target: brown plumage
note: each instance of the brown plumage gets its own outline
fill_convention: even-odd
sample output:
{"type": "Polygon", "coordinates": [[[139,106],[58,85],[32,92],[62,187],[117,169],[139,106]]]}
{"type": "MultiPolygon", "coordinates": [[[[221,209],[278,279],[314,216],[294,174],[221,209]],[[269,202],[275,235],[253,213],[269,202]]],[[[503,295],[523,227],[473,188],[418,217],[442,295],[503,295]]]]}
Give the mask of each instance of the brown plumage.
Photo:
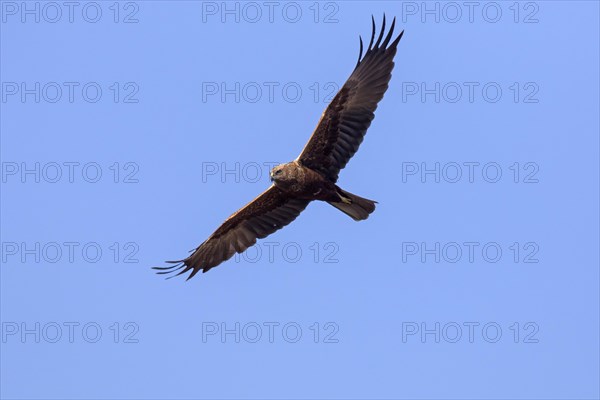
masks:
{"type": "Polygon", "coordinates": [[[166,267],[155,267],[160,275],[179,271],[176,275],[191,271],[188,280],[200,271],[206,272],[236,254],[241,253],[261,239],[289,224],[304,210],[310,201],[317,200],[326,201],[356,220],[364,220],[374,211],[376,202],[355,195],[343,190],[336,185],[339,173],[358,149],[374,117],[374,112],[388,87],[394,65],[393,59],[403,30],[390,45],[395,24],[395,18],[384,40],[385,20],[384,14],[381,31],[375,43],[375,22],[372,18],[372,36],[364,58],[362,37],[360,41],[360,54],[354,71],[323,113],[313,134],[297,159],[289,163],[277,166],[271,170],[272,185],[264,192],[230,217],[186,259],[172,262],[177,265],[166,267]]]}

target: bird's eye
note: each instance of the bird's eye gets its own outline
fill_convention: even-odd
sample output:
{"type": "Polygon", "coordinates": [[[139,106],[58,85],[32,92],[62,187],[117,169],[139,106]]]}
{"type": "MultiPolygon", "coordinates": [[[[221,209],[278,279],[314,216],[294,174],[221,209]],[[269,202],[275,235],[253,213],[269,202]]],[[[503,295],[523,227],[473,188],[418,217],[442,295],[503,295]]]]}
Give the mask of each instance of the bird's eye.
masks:
{"type": "Polygon", "coordinates": [[[281,170],[276,170],[275,173],[275,175],[279,175],[281,172],[281,170]]]}

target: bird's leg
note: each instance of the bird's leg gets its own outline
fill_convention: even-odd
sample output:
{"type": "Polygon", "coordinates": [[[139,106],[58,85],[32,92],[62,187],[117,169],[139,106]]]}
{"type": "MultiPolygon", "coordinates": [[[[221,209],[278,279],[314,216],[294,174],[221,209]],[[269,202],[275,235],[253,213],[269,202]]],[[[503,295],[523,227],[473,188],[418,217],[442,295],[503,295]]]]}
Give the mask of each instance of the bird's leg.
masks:
{"type": "Polygon", "coordinates": [[[351,198],[346,196],[340,191],[338,191],[337,194],[340,199],[342,203],[350,205],[351,204],[353,204],[351,198]]]}

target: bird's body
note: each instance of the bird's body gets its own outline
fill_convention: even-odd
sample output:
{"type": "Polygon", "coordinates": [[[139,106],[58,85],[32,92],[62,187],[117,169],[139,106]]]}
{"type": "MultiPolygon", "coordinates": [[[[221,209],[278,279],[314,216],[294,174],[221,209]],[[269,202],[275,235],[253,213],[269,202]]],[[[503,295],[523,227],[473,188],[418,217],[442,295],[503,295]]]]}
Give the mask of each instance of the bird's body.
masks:
{"type": "Polygon", "coordinates": [[[289,163],[279,165],[273,168],[270,175],[275,187],[276,187],[290,197],[310,201],[316,200],[325,201],[332,205],[356,220],[362,220],[367,218],[369,214],[375,210],[375,201],[362,198],[345,191],[340,188],[330,179],[321,173],[303,165],[300,161],[296,160],[289,163]]]}
{"type": "Polygon", "coordinates": [[[272,185],[255,199],[229,217],[208,239],[195,249],[190,256],[170,267],[156,267],[162,274],[179,271],[177,276],[191,270],[188,280],[200,271],[206,272],[236,254],[241,253],[261,239],[289,224],[314,200],[325,201],[357,221],[366,219],[375,209],[375,202],[358,196],[341,189],[336,183],[340,172],[358,149],[374,117],[374,112],[388,87],[394,65],[393,59],[403,32],[390,44],[395,24],[395,19],[384,40],[385,20],[384,15],[382,29],[376,43],[374,19],[371,39],[364,58],[362,38],[360,42],[360,55],[354,71],[323,113],[312,136],[296,160],[274,167],[271,172],[272,185]]]}
{"type": "Polygon", "coordinates": [[[293,161],[289,163],[282,164],[273,168],[270,175],[274,185],[289,196],[301,199],[312,200],[335,201],[340,200],[336,190],[336,185],[316,171],[302,165],[297,161],[293,161]]]}

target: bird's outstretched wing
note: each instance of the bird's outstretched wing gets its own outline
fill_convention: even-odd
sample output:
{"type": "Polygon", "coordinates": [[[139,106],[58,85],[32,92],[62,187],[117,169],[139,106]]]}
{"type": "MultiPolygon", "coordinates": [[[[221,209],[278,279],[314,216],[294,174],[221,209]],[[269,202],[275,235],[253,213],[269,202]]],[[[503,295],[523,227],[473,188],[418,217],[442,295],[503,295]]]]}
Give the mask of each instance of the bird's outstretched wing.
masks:
{"type": "Polygon", "coordinates": [[[188,280],[200,271],[206,272],[231,257],[236,253],[240,253],[256,243],[256,239],[262,239],[292,222],[308,205],[309,200],[291,198],[275,186],[273,185],[264,192],[230,217],[204,242],[197,248],[193,252],[190,256],[183,260],[169,262],[177,265],[166,267],[154,267],[161,274],[167,274],[179,271],[174,277],[191,270],[188,280]]]}
{"type": "Polygon", "coordinates": [[[388,33],[384,40],[385,20],[384,14],[381,32],[375,44],[375,22],[372,18],[372,34],[368,49],[362,58],[363,43],[360,37],[360,52],[357,64],[353,72],[323,113],[315,130],[297,160],[307,167],[318,171],[334,182],[337,181],[339,172],[357,151],[374,117],[374,112],[388,87],[394,65],[393,59],[396,52],[396,47],[402,36],[404,31],[390,44],[395,24],[395,18],[388,33]]]}

